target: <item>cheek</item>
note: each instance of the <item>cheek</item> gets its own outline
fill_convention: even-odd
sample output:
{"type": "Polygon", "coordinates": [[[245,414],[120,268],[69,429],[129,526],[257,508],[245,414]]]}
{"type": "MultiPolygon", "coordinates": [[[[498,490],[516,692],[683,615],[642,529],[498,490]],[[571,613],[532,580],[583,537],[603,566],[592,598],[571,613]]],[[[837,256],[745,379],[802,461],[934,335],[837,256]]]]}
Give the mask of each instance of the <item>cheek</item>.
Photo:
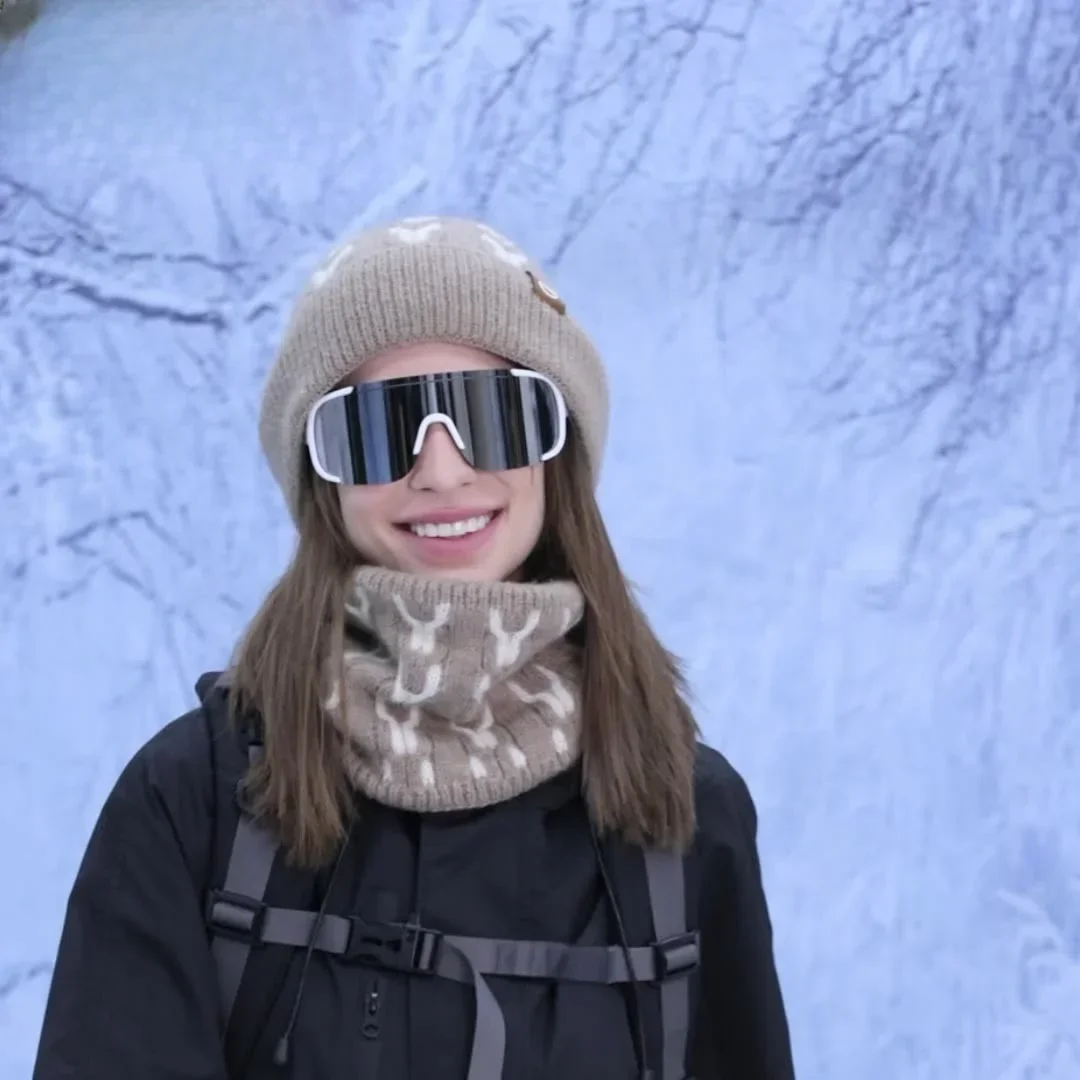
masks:
{"type": "Polygon", "coordinates": [[[345,527],[350,538],[358,547],[363,548],[382,522],[390,520],[388,492],[379,487],[357,486],[340,486],[339,491],[339,502],[345,527]]]}
{"type": "Polygon", "coordinates": [[[538,465],[509,474],[510,479],[509,484],[513,493],[512,497],[521,516],[539,520],[543,520],[545,501],[544,474],[544,465],[538,465]]]}

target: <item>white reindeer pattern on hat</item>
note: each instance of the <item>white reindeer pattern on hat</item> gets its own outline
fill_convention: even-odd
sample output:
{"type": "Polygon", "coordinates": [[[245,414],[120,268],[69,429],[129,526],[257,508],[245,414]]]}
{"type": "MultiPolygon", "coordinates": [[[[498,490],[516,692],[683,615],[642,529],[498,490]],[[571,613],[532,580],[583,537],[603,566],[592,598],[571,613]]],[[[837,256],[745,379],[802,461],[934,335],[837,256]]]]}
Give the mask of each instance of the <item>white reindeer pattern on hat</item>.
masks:
{"type": "MultiPolygon", "coordinates": [[[[534,294],[560,314],[565,313],[565,305],[557,291],[541,277],[537,269],[530,267],[530,259],[519,246],[489,225],[460,219],[447,219],[427,215],[404,218],[386,227],[384,236],[401,245],[411,247],[422,246],[453,231],[467,231],[478,237],[482,248],[512,269],[525,272],[530,280],[534,294]]],[[[315,291],[323,289],[336,275],[340,267],[358,251],[355,239],[347,239],[334,249],[310,278],[310,288],[315,291]]]]}
{"type": "Polygon", "coordinates": [[[311,280],[311,286],[315,291],[323,288],[334,276],[338,268],[352,253],[354,246],[353,241],[348,241],[333,250],[323,263],[313,274],[311,280]]]}
{"type": "Polygon", "coordinates": [[[442,225],[438,218],[430,216],[407,218],[388,228],[387,233],[403,243],[413,245],[425,243],[433,236],[442,230],[442,225]]]}

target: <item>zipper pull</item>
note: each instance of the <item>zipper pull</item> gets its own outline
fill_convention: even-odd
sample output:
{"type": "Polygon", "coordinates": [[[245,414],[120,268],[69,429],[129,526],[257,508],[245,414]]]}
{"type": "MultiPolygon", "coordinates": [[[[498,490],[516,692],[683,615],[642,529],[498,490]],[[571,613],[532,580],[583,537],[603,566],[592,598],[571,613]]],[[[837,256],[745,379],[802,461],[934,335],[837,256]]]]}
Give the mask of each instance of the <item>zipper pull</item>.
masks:
{"type": "Polygon", "coordinates": [[[381,1028],[378,1017],[381,1004],[381,998],[379,982],[377,977],[366,995],[364,1003],[364,1021],[361,1029],[362,1033],[366,1038],[373,1039],[378,1038],[381,1028]]]}

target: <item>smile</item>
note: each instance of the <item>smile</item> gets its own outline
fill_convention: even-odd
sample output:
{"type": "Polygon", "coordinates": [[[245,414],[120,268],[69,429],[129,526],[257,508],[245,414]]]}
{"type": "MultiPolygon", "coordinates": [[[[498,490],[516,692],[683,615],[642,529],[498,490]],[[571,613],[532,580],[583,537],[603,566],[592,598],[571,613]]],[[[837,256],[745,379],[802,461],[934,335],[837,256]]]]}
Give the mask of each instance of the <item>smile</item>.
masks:
{"type": "Polygon", "coordinates": [[[435,523],[418,522],[408,524],[407,528],[416,536],[426,538],[456,538],[479,532],[486,528],[496,515],[489,513],[479,516],[475,516],[451,522],[435,523]]]}

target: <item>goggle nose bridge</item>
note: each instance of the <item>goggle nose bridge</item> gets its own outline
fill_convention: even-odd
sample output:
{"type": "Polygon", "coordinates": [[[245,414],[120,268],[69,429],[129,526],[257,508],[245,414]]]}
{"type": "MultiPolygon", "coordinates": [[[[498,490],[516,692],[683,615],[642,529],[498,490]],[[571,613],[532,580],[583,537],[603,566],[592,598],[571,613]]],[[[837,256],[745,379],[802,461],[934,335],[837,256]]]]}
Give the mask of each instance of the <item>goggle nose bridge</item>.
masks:
{"type": "Polygon", "coordinates": [[[425,416],[418,429],[413,446],[413,454],[414,458],[419,456],[428,430],[435,422],[443,425],[461,453],[465,454],[465,443],[455,423],[446,413],[434,412],[425,416]]]}

